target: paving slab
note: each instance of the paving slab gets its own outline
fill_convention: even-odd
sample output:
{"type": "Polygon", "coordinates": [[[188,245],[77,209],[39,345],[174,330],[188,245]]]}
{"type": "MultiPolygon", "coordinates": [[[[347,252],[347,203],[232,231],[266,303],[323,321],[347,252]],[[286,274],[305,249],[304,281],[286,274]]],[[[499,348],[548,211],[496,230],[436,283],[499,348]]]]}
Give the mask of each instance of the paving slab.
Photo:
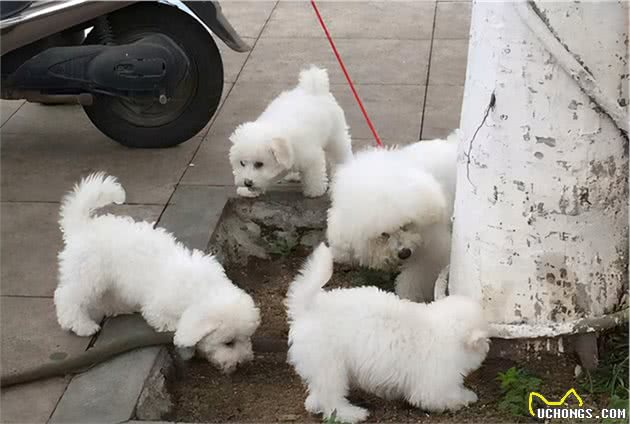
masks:
{"type": "Polygon", "coordinates": [[[65,378],[56,378],[13,387],[3,388],[0,397],[0,422],[21,424],[28,423],[45,423],[49,418],[58,402],[65,390],[69,380],[65,378]]]}
{"type": "Polygon", "coordinates": [[[144,380],[154,364],[157,354],[161,348],[157,347],[134,350],[127,354],[122,355],[96,366],[90,370],[73,378],[50,419],[49,423],[118,423],[129,420],[133,415],[136,403],[144,384],[144,380]]]}
{"type": "Polygon", "coordinates": [[[452,2],[437,2],[437,8],[435,26],[435,32],[434,37],[437,39],[469,39],[469,34],[472,4],[467,1],[454,1],[452,2]]]}
{"type": "MultiPolygon", "coordinates": [[[[234,83],[243,66],[249,55],[249,52],[236,52],[230,48],[220,40],[216,40],[220,51],[224,69],[224,81],[227,83],[234,83]]],[[[246,37],[242,37],[245,42],[252,46],[253,46],[256,40],[255,38],[246,37]]],[[[227,89],[229,87],[224,87],[224,95],[227,89]]]]}
{"type": "MultiPolygon", "coordinates": [[[[381,39],[430,39],[432,34],[435,3],[431,1],[411,1],[395,2],[369,1],[322,1],[317,4],[323,19],[335,40],[346,38],[381,39]]],[[[263,37],[307,37],[324,38],[325,36],[309,1],[283,1],[278,4],[263,32],[263,37]]]]}
{"type": "Polygon", "coordinates": [[[48,105],[26,102],[11,118],[2,128],[3,135],[8,134],[46,134],[50,140],[58,137],[67,137],[73,134],[82,136],[86,133],[99,133],[87,116],[80,105],[72,104],[48,105]]]}
{"type": "Polygon", "coordinates": [[[424,114],[424,121],[421,139],[428,139],[441,138],[446,136],[453,130],[459,127],[460,116],[464,90],[464,86],[435,86],[429,85],[427,91],[427,100],[424,114]]]}
{"type": "MultiPolygon", "coordinates": [[[[51,297],[57,285],[57,254],[63,246],[61,233],[58,226],[59,212],[59,204],[53,203],[8,203],[2,202],[0,210],[1,215],[0,226],[0,247],[3,253],[0,284],[2,295],[23,296],[38,296],[51,297]]],[[[131,206],[125,205],[110,207],[104,211],[122,215],[129,215],[137,219],[156,221],[162,210],[162,206],[131,206]]]]}
{"type": "MultiPolygon", "coordinates": [[[[357,84],[355,87],[381,139],[391,139],[404,140],[417,139],[420,132],[420,123],[422,119],[422,110],[424,99],[425,86],[417,85],[369,85],[357,84]]],[[[372,134],[350,89],[346,84],[332,86],[331,90],[344,111],[352,138],[371,138],[372,134]]]]}
{"type": "MultiPolygon", "coordinates": [[[[341,39],[336,41],[336,45],[354,82],[358,84],[385,84],[422,85],[425,81],[431,40],[355,39],[341,39]]],[[[274,38],[262,36],[259,40],[255,49],[246,64],[239,79],[241,81],[273,83],[295,81],[300,70],[312,64],[328,68],[331,83],[346,83],[327,40],[312,38],[274,38]]]]}
{"type": "Polygon", "coordinates": [[[468,40],[459,40],[438,39],[434,40],[431,58],[431,64],[429,80],[429,85],[463,85],[465,81],[468,49],[468,40]]]}
{"type": "Polygon", "coordinates": [[[215,137],[211,135],[203,143],[181,181],[183,184],[196,185],[225,186],[232,186],[234,183],[234,179],[231,166],[228,160],[228,153],[229,145],[227,140],[228,134],[215,137]]]}
{"type": "Polygon", "coordinates": [[[165,228],[175,234],[178,240],[188,247],[206,251],[211,235],[219,220],[228,197],[234,195],[234,187],[216,187],[179,185],[160,220],[159,226],[165,228]]]}
{"type": "Polygon", "coordinates": [[[57,252],[62,248],[62,237],[58,227],[59,211],[59,205],[52,203],[2,203],[0,207],[0,248],[3,254],[2,261],[0,284],[2,295],[35,296],[52,296],[57,283],[56,269],[57,265],[57,252]]]}
{"type": "MultiPolygon", "coordinates": [[[[66,126],[66,133],[63,137],[25,131],[18,133],[2,133],[1,197],[3,201],[47,201],[58,202],[64,194],[82,177],[94,171],[105,171],[118,177],[127,191],[127,202],[141,204],[165,204],[173,191],[198,145],[201,141],[201,137],[196,137],[177,147],[166,149],[129,149],[114,142],[98,132],[78,133],[66,126]]],[[[61,122],[69,122],[70,116],[61,122]]]]}
{"type": "Polygon", "coordinates": [[[49,298],[10,297],[2,296],[0,303],[2,308],[0,314],[2,325],[1,343],[2,361],[2,374],[9,375],[45,363],[61,359],[85,350],[90,340],[90,337],[79,337],[64,331],[60,328],[57,322],[53,300],[49,298]]]}
{"type": "Polygon", "coordinates": [[[24,100],[0,100],[0,126],[3,126],[18,110],[25,102],[24,100]]]}
{"type": "Polygon", "coordinates": [[[230,23],[241,37],[250,37],[257,38],[260,34],[264,26],[272,12],[277,2],[260,0],[250,1],[235,1],[229,0],[220,3],[224,14],[230,23]]]}

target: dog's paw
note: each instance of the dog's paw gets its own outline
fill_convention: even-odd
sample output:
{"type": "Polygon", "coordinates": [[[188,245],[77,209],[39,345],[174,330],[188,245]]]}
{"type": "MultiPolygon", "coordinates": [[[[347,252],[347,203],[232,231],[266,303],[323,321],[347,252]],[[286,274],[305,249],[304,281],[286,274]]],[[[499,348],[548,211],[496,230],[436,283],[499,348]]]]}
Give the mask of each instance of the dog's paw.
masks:
{"type": "Polygon", "coordinates": [[[319,187],[314,187],[304,188],[303,193],[304,196],[310,198],[315,198],[320,197],[326,194],[327,189],[326,185],[319,187]]]}
{"type": "Polygon", "coordinates": [[[471,390],[467,389],[463,389],[462,392],[461,398],[464,403],[465,406],[474,403],[478,401],[478,396],[471,390]]]}
{"type": "Polygon", "coordinates": [[[250,198],[254,198],[259,196],[261,192],[253,191],[251,190],[246,187],[238,187],[236,191],[237,195],[243,197],[250,198]]]}
{"type": "Polygon", "coordinates": [[[340,422],[353,424],[358,422],[365,421],[369,415],[369,411],[366,409],[352,405],[337,407],[335,417],[336,421],[340,422]]]}
{"type": "Polygon", "coordinates": [[[312,394],[309,394],[306,399],[304,403],[305,410],[311,413],[316,414],[322,412],[322,410],[319,402],[316,397],[312,394]]]}
{"type": "Polygon", "coordinates": [[[77,335],[82,337],[91,336],[98,332],[101,326],[94,322],[82,322],[80,323],[76,323],[71,326],[71,330],[77,335]]]}
{"type": "Polygon", "coordinates": [[[446,405],[445,409],[454,412],[473,403],[477,402],[478,398],[476,394],[472,391],[466,388],[462,388],[458,390],[453,392],[452,396],[446,405]]]}
{"type": "Polygon", "coordinates": [[[283,179],[285,182],[296,183],[301,181],[301,177],[299,172],[292,172],[287,175],[283,179]]]}

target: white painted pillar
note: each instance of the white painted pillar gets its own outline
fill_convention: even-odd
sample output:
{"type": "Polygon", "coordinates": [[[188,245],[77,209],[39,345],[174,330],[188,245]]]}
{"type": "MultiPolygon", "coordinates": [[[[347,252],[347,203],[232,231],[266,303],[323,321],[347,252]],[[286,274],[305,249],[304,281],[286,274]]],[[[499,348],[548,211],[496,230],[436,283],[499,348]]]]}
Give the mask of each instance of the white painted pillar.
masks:
{"type": "Polygon", "coordinates": [[[475,2],[473,9],[467,75],[461,123],[464,139],[459,151],[457,192],[449,288],[450,294],[467,294],[481,299],[498,334],[505,338],[552,336],[575,332],[574,324],[584,318],[600,317],[615,311],[628,284],[628,164],[627,113],[628,93],[628,1],[588,2],[556,2],[475,2]],[[497,102],[481,124],[493,92],[497,102]]]}

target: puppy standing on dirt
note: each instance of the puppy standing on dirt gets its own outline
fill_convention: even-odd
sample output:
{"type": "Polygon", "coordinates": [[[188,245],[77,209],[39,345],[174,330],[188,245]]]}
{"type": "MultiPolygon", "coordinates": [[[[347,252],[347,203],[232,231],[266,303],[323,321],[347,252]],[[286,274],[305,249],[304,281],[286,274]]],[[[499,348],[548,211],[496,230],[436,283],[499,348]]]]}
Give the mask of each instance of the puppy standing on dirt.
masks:
{"type": "Polygon", "coordinates": [[[463,378],[481,365],[489,349],[487,326],[479,303],[465,297],[451,296],[429,304],[421,304],[408,301],[374,287],[363,287],[325,291],[321,289],[332,276],[333,260],[330,249],[322,244],[315,251],[289,289],[286,303],[290,326],[288,359],[309,388],[304,407],[311,413],[323,413],[327,418],[336,410],[336,420],[352,423],[366,419],[369,411],[353,405],[346,398],[350,387],[356,387],[388,399],[403,398],[412,405],[430,411],[454,411],[477,400],[476,394],[463,386],[463,378]]]}
{"type": "Polygon", "coordinates": [[[63,199],[60,223],[65,245],[59,256],[59,284],[54,296],[58,321],[63,329],[72,331],[80,336],[90,336],[100,329],[98,322],[105,316],[139,312],[156,331],[175,331],[174,343],[177,347],[195,349],[224,372],[230,372],[240,363],[253,359],[251,337],[260,323],[260,314],[251,297],[230,282],[220,264],[213,257],[196,250],[190,251],[163,229],[155,229],[149,222],[135,222],[130,218],[110,215],[93,216],[94,210],[111,203],[122,204],[126,193],[114,177],[97,172],[85,178],[63,199]]]}
{"type": "Polygon", "coordinates": [[[301,71],[298,84],[294,89],[284,92],[271,102],[257,120],[240,125],[230,137],[232,144],[229,156],[232,167],[238,194],[247,197],[255,197],[263,193],[272,184],[292,174],[293,180],[298,173],[302,183],[303,194],[308,197],[322,196],[327,190],[328,177],[327,166],[331,168],[352,159],[351,140],[343,111],[330,92],[327,71],[316,67],[301,71]]]}
{"type": "Polygon", "coordinates": [[[416,301],[431,301],[434,296],[435,281],[442,269],[449,263],[451,234],[450,225],[455,194],[457,143],[459,136],[457,131],[445,140],[420,141],[402,148],[384,149],[371,149],[357,153],[353,161],[340,167],[331,186],[331,206],[328,212],[327,236],[336,260],[381,269],[401,271],[396,281],[396,293],[403,298],[416,301]]]}

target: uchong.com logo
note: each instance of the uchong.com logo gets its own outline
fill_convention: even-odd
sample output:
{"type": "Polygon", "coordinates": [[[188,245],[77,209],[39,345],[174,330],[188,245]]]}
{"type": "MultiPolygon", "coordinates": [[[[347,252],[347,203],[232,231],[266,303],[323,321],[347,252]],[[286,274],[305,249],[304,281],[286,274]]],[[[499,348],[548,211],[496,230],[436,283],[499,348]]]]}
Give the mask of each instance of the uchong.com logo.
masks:
{"type": "Polygon", "coordinates": [[[620,408],[616,408],[602,409],[598,412],[591,408],[583,408],[584,401],[574,388],[570,388],[559,401],[549,401],[541,394],[537,392],[530,392],[528,402],[529,412],[534,417],[547,420],[554,419],[589,419],[593,418],[600,419],[626,419],[626,409],[620,408]],[[534,408],[534,399],[539,399],[545,407],[534,408]],[[570,407],[567,403],[571,395],[578,404],[570,407]]]}

